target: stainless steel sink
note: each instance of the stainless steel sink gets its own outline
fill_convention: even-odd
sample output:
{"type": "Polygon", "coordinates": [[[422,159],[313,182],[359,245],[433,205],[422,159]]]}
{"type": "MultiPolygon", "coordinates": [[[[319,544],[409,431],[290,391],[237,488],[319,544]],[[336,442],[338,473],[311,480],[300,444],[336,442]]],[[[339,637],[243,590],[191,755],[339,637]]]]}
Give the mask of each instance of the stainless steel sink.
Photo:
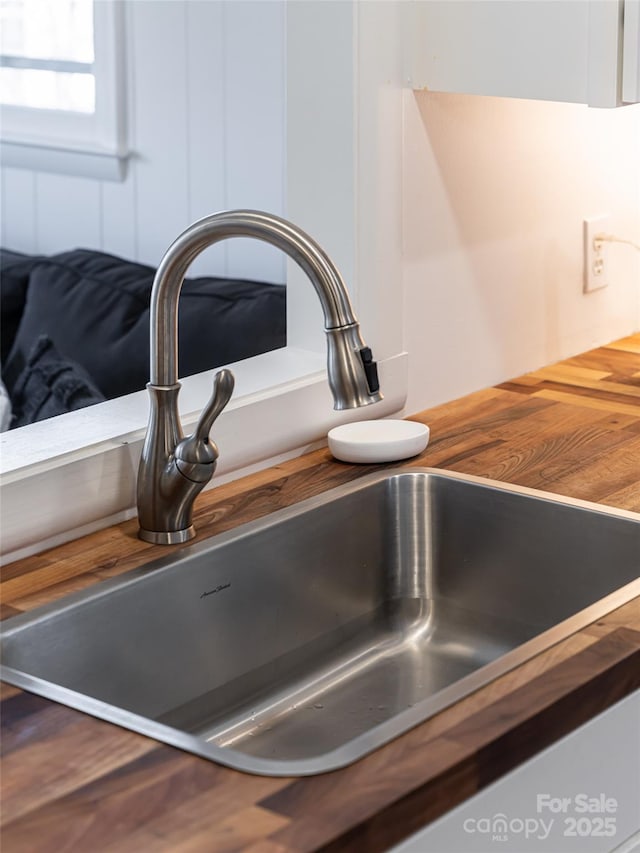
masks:
{"type": "Polygon", "coordinates": [[[429,468],[377,473],[158,560],[144,569],[9,621],[2,640],[3,680],[237,769],[271,775],[312,774],[346,765],[640,592],[640,515],[429,468]]]}

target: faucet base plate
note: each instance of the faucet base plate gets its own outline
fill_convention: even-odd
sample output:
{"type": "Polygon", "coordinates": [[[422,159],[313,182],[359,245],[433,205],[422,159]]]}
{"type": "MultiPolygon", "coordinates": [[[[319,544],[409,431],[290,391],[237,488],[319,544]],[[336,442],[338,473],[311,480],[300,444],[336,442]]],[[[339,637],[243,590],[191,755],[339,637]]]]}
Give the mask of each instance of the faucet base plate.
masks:
{"type": "Polygon", "coordinates": [[[139,527],[138,534],[139,538],[147,542],[154,544],[178,544],[186,542],[194,538],[196,534],[195,528],[192,524],[190,527],[181,530],[169,531],[149,531],[139,527]]]}

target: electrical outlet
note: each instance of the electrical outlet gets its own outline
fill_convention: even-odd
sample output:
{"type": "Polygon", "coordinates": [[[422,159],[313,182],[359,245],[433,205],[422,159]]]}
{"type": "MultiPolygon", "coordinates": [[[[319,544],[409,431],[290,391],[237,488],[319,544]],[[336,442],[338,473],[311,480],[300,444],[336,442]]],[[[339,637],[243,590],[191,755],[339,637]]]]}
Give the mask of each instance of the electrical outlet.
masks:
{"type": "Polygon", "coordinates": [[[583,223],[584,269],[584,294],[609,286],[607,261],[608,257],[608,242],[603,240],[598,240],[598,236],[609,233],[611,217],[607,215],[585,219],[583,223]]]}

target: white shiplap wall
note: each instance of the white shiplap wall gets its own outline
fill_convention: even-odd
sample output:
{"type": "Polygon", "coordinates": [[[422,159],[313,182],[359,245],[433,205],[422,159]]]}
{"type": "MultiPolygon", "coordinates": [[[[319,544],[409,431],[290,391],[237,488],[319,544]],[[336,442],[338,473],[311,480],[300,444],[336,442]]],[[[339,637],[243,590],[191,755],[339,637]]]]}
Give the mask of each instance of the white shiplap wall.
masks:
{"type": "MultiPolygon", "coordinates": [[[[78,247],[98,249],[155,266],[173,239],[193,221],[216,210],[247,207],[285,214],[285,0],[126,0],[126,37],[128,142],[131,153],[125,182],[117,183],[2,167],[2,245],[19,251],[53,253],[78,247]]],[[[196,259],[189,274],[214,274],[285,282],[285,262],[280,252],[254,241],[227,241],[196,259]]]]}

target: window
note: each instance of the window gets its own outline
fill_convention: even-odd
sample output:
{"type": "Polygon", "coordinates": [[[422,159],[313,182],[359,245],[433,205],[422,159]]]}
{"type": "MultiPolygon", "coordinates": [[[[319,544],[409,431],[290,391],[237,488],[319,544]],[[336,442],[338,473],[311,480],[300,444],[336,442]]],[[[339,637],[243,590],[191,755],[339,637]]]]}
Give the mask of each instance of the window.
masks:
{"type": "Polygon", "coordinates": [[[3,164],[39,170],[76,174],[120,181],[124,176],[124,61],[121,3],[111,0],[0,0],[0,96],[2,115],[1,135],[3,164]]]}
{"type": "Polygon", "coordinates": [[[3,0],[0,4],[2,27],[0,31],[0,96],[3,103],[25,107],[87,113],[95,112],[95,98],[93,5],[92,0],[57,0],[55,11],[52,3],[39,0],[3,0]]]}

